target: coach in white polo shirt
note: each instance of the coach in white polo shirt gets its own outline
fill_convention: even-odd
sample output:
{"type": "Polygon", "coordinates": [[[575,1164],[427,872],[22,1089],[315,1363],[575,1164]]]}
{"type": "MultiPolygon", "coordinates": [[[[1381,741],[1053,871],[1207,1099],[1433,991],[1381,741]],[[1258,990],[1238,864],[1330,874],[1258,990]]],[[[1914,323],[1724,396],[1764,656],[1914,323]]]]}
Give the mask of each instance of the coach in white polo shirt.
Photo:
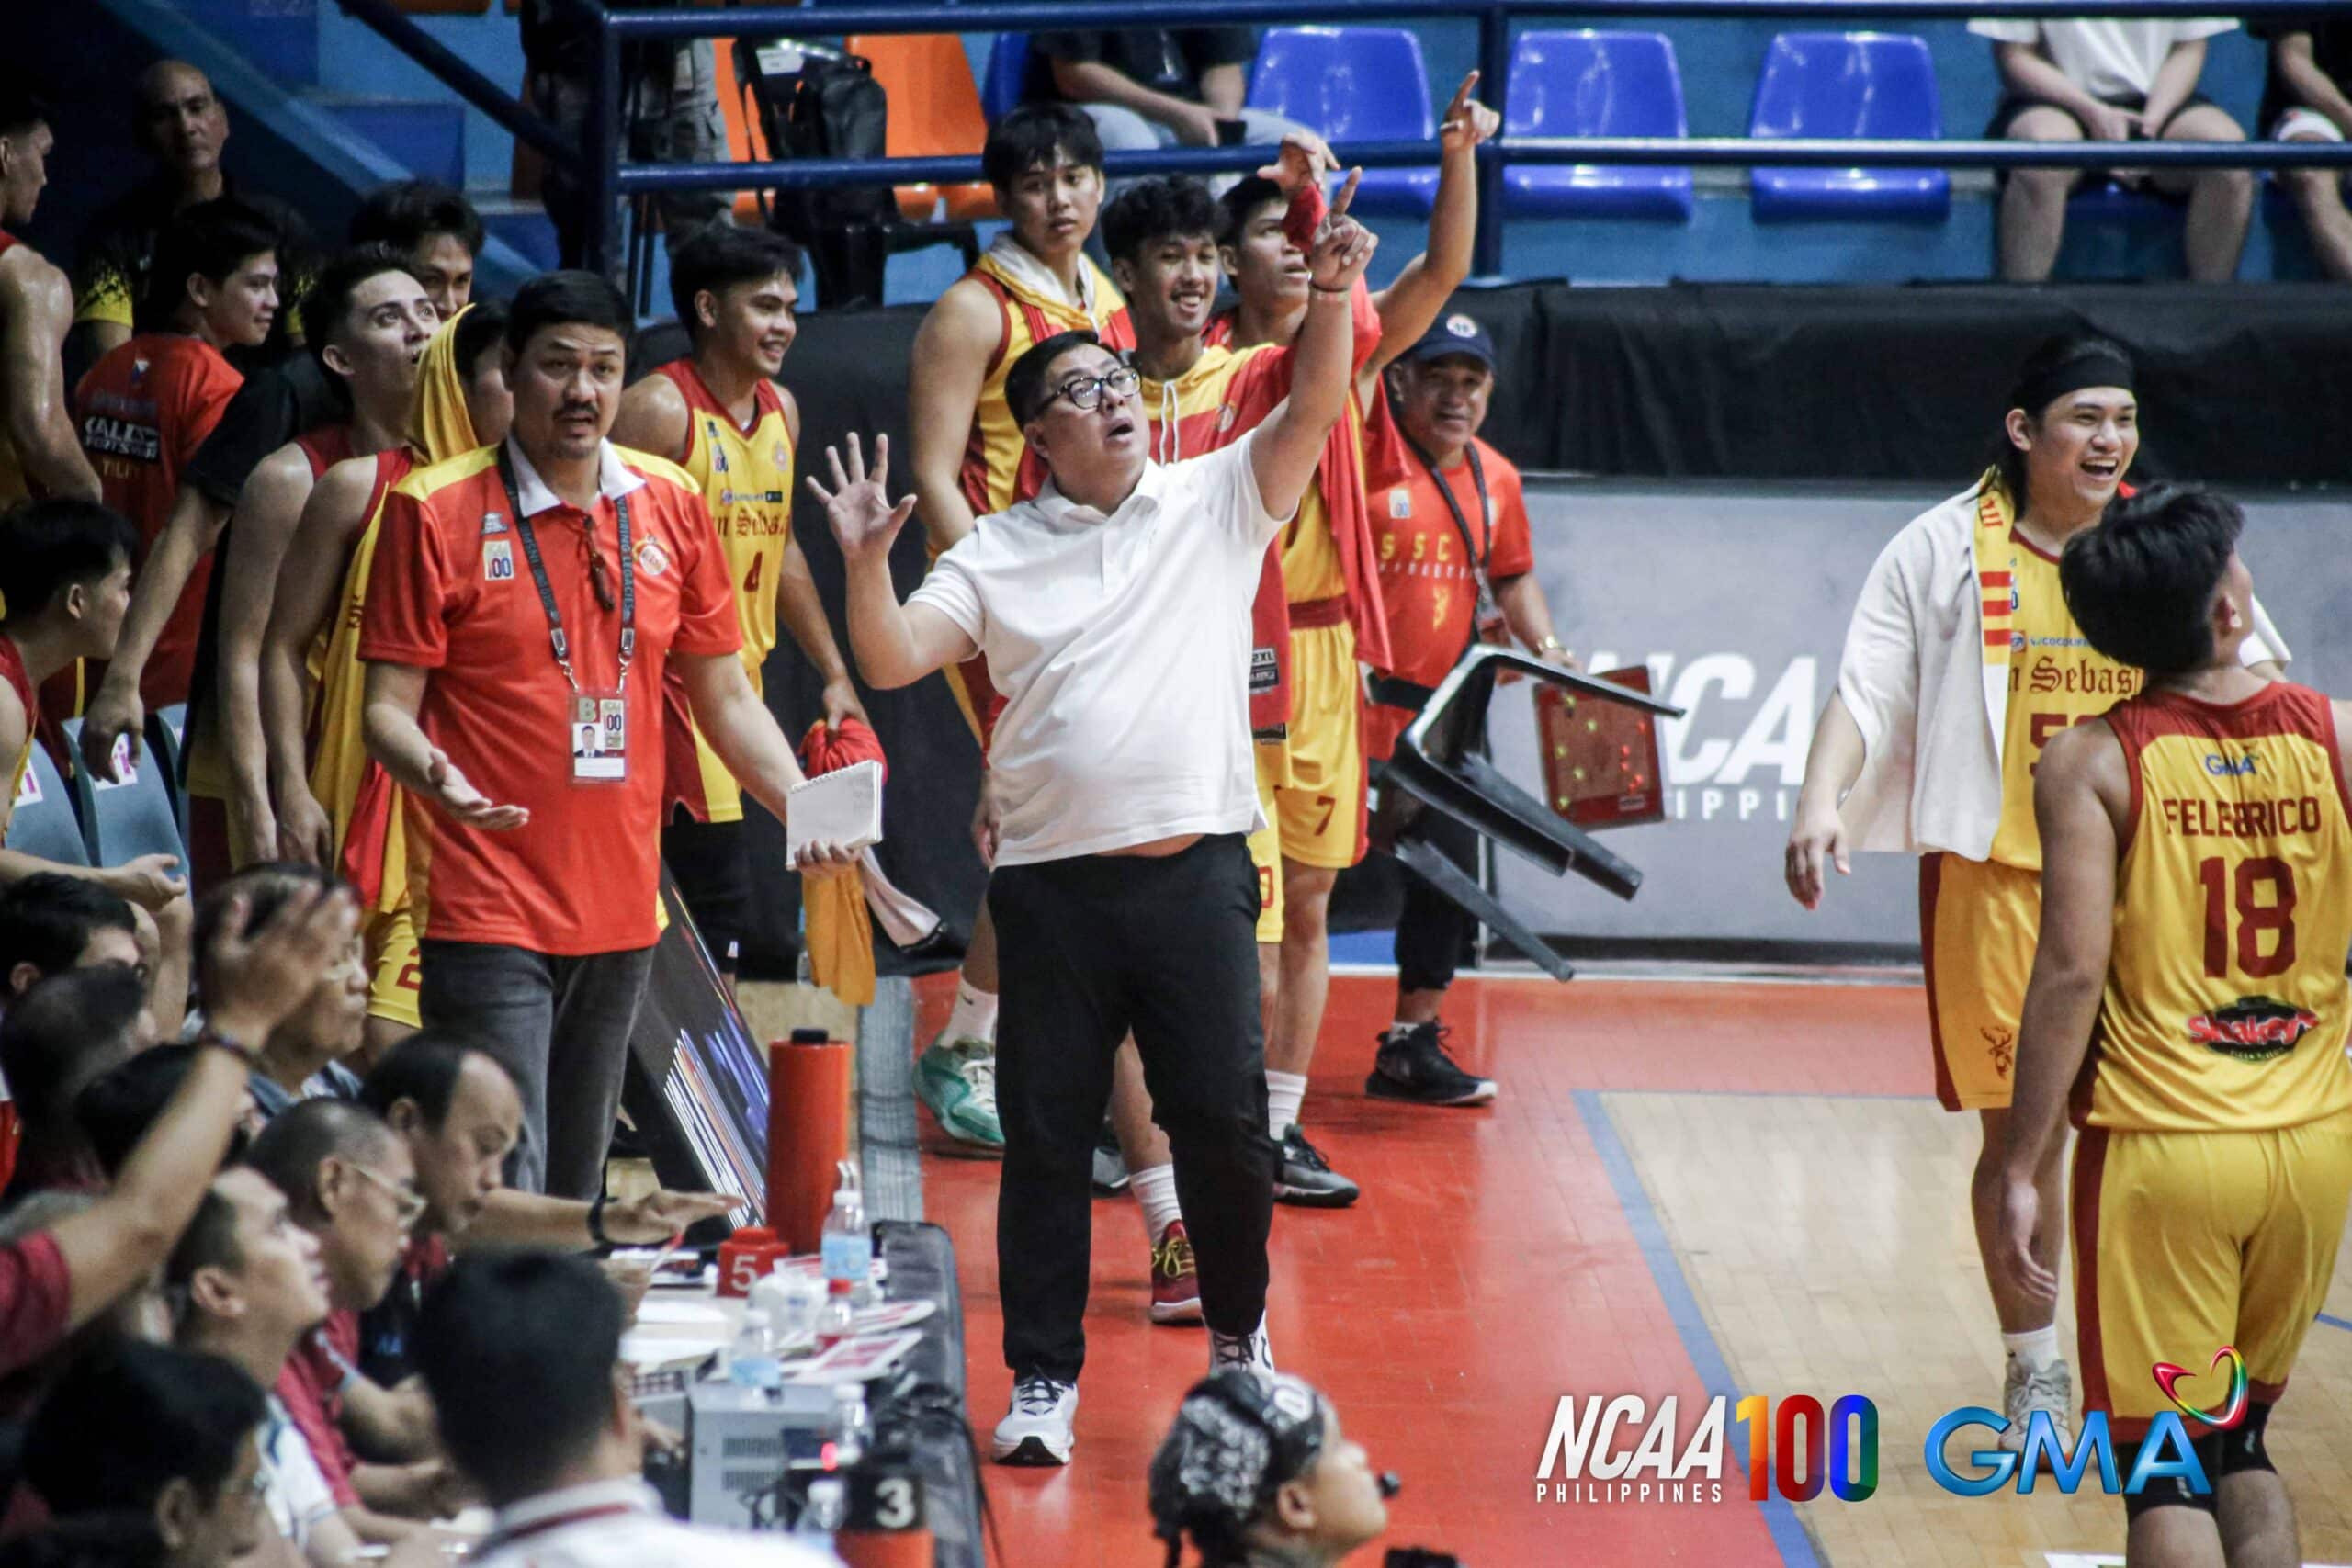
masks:
{"type": "Polygon", "coordinates": [[[1195,1249],[1213,1364],[1272,1364],[1263,1324],[1274,1150],[1267,1136],[1255,938],[1260,890],[1243,840],[1260,822],[1248,716],[1251,607],[1267,548],[1297,506],[1347,395],[1352,343],[1349,294],[1374,249],[1373,236],[1346,216],[1352,177],[1313,239],[1311,301],[1288,400],[1244,440],[1209,456],[1163,466],[1149,460],[1136,374],[1086,333],[1049,337],[1017,360],[1005,383],[1009,406],[1052,477],[1037,498],[981,519],[901,607],[886,558],[914,502],[889,504],[881,449],[870,479],[853,441],[847,471],[831,453],[834,493],[816,484],[847,561],[850,639],[862,673],[875,687],[899,687],[980,652],[1007,700],[989,756],[1000,829],[989,899],[1002,954],[998,1100],[1006,1138],[997,1229],[1006,1357],[1015,1379],[1012,1411],[995,1433],[998,1460],[1063,1464],[1070,1453],[1089,1270],[1091,1159],[1121,1037],[1133,1030],[1195,1249]]]}

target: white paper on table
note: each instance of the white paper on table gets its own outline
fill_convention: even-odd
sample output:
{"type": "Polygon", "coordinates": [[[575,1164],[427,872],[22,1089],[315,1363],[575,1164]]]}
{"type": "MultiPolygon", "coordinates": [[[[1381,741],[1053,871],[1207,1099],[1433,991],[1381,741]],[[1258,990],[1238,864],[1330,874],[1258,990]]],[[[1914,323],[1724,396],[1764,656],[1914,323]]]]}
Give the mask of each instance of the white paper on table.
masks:
{"type": "Polygon", "coordinates": [[[710,1303],[693,1300],[658,1299],[650,1297],[639,1304],[636,1319],[637,1325],[693,1325],[724,1327],[728,1316],[722,1309],[710,1303]]]}
{"type": "Polygon", "coordinates": [[[682,1364],[698,1364],[726,1347],[726,1338],[673,1337],[633,1330],[623,1335],[618,1350],[622,1361],[640,1370],[682,1364]]]}

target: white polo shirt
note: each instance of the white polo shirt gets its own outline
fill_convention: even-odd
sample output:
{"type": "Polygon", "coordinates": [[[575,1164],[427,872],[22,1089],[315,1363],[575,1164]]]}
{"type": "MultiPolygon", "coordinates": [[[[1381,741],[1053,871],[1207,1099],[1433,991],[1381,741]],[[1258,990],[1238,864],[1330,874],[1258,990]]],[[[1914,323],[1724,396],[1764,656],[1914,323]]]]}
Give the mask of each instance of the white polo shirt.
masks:
{"type": "Polygon", "coordinates": [[[1971,20],[1969,31],[1999,41],[2030,44],[2039,41],[2060,70],[2086,92],[2103,99],[2132,96],[2144,97],[2151,92],[2158,70],[2175,44],[2209,38],[2235,29],[2237,21],[2225,18],[2004,18],[1971,20]]]}
{"type": "Polygon", "coordinates": [[[932,605],[970,636],[987,660],[990,680],[1009,703],[997,723],[989,761],[1001,811],[998,864],[1021,865],[1112,851],[1187,833],[1248,833],[1261,825],[1247,707],[1252,604],[1269,545],[1286,522],[1265,510],[1250,462],[1255,433],[1221,451],[1169,465],[1148,464],[1135,491],[1108,517],[1046,487],[1035,499],[985,517],[940,559],[909,603],[932,605]]]}
{"type": "Polygon", "coordinates": [[[495,1532],[477,1548],[471,1561],[481,1568],[841,1568],[837,1556],[786,1537],[691,1526],[669,1518],[662,1511],[658,1495],[638,1480],[620,1480],[582,1484],[512,1505],[497,1513],[495,1532]]]}

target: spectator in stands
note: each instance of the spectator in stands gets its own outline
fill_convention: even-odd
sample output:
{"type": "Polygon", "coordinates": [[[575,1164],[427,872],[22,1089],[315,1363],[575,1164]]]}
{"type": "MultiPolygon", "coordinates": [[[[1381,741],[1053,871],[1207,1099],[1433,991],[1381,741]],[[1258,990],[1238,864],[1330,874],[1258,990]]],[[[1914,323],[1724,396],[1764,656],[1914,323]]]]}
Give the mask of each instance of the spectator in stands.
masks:
{"type": "Polygon", "coordinates": [[[365,666],[357,656],[361,612],[384,493],[408,472],[503,440],[513,405],[504,382],[504,308],[493,303],[468,307],[438,329],[418,364],[403,445],[338,464],[315,483],[268,593],[268,626],[260,640],[259,715],[267,774],[266,800],[277,818],[276,856],[334,866],[354,880],[368,909],[363,936],[370,990],[360,1061],[371,1062],[420,1026],[418,953],[398,799],[365,750],[363,720],[365,666]]]}
{"type": "MultiPolygon", "coordinates": [[[[756,691],[775,638],[779,613],[797,649],[822,679],[822,710],[828,728],[865,716],[791,525],[799,407],[775,378],[795,335],[800,251],[791,241],[767,231],[710,224],[675,249],[671,265],[673,299],[693,351],[637,381],[625,395],[613,434],[617,445],[673,459],[695,480],[716,522],[736,598],[744,666],[756,691]]],[[[689,729],[674,736],[662,827],[663,859],[712,957],[731,982],[751,914],[752,877],[741,791],[705,741],[689,729]]]]}
{"type": "MultiPolygon", "coordinates": [[[[1478,437],[1495,385],[1495,344],[1475,319],[1457,310],[1431,328],[1396,362],[1389,374],[1390,403],[1408,463],[1370,508],[1394,663],[1373,676],[1364,722],[1367,756],[1384,761],[1436,687],[1476,640],[1518,641],[1541,658],[1576,669],[1555,633],[1548,604],[1533,572],[1532,533],[1516,467],[1478,437]]],[[[1446,990],[1475,942],[1476,920],[1409,870],[1395,939],[1399,990],[1394,1024],[1384,1033],[1367,1094],[1444,1105],[1483,1103],[1495,1098],[1495,1083],[1462,1071],[1445,1052],[1440,1011],[1446,990]]],[[[1440,812],[1424,816],[1426,836],[1454,863],[1476,876],[1478,835],[1440,812]]]]}
{"type": "MultiPolygon", "coordinates": [[[[2238,26],[2226,18],[2072,18],[2064,19],[1980,19],[1968,24],[1971,31],[1990,39],[2005,91],[1986,135],[2041,141],[2162,140],[2226,141],[2244,141],[2244,131],[2226,112],[2197,91],[2210,39],[2238,26]]],[[[2197,281],[2225,281],[2233,276],[2251,215],[2255,176],[2245,168],[2161,171],[2108,170],[2108,177],[2188,201],[2186,244],[2188,276],[2197,281]]],[[[2004,186],[1998,216],[1999,276],[2007,282],[2041,282],[2050,277],[2062,243],[2068,195],[2097,173],[2066,168],[2002,170],[2004,186]]]]}
{"type": "Polygon", "coordinates": [[[1192,1387],[1151,1462],[1148,1490],[1155,1533],[1168,1545],[1170,1568],[1176,1568],[1188,1535],[1204,1568],[1242,1568],[1254,1563],[1334,1565],[1382,1535],[1389,1523],[1385,1499],[1396,1483],[1373,1473],[1362,1445],[1344,1438],[1336,1412],[1321,1393],[1296,1377],[1245,1369],[1220,1371],[1192,1387]]]}
{"type": "MultiPolygon", "coordinates": [[[[90,698],[82,738],[83,757],[99,778],[113,778],[112,751],[120,736],[137,736],[146,717],[138,689],[143,666],[170,606],[178,602],[199,558],[214,555],[247,482],[266,458],[309,433],[353,419],[351,402],[318,352],[290,356],[282,364],[246,379],[186,469],[164,535],[141,565],[141,589],[106,683],[90,698]]],[[[352,245],[389,244],[406,256],[408,275],[424,284],[438,315],[454,315],[470,298],[474,260],[484,240],[481,220],[461,196],[430,181],[410,181],[387,186],[372,193],[352,222],[352,245]]],[[[202,709],[210,690],[210,668],[199,658],[191,705],[202,709]]]]}
{"type": "MultiPolygon", "coordinates": [[[[359,1080],[340,1060],[358,1047],[368,991],[356,934],[340,961],[327,969],[303,1001],[274,1028],[256,1051],[252,1089],[257,1109],[266,1122],[300,1100],[324,1096],[351,1100],[358,1096],[359,1080]]],[[[293,897],[341,887],[331,873],[308,863],[269,863],[240,871],[207,894],[197,916],[196,944],[199,952],[210,952],[212,935],[232,909],[244,909],[249,919],[266,919],[293,897]]],[[[209,994],[212,977],[199,965],[198,994],[209,994]]]]}
{"type": "MultiPolygon", "coordinates": [[[[982,154],[984,173],[1009,223],[973,271],[948,288],[927,314],[913,346],[908,389],[911,467],[929,558],[934,559],[971,532],[976,518],[1033,496],[1044,478],[1004,398],[1010,369],[1031,346],[1057,332],[1093,331],[1114,352],[1135,342],[1119,290],[1085,253],[1103,197],[1102,145],[1090,120],[1066,105],[1016,108],[990,130],[982,154]]],[[[916,1062],[915,1092],[951,1140],[989,1154],[1004,1146],[994,1087],[998,975],[995,926],[985,901],[977,911],[950,1019],[916,1062]]],[[[945,671],[984,756],[1002,702],[979,662],[945,671]]],[[[987,810],[984,776],[977,833],[987,810]]]]}
{"type": "Polygon", "coordinates": [[[418,1328],[418,1355],[450,1458],[498,1510],[496,1529],[472,1553],[479,1568],[593,1568],[600,1564],[737,1562],[800,1568],[838,1562],[831,1555],[776,1536],[748,1538],[674,1522],[640,1478],[644,1429],[618,1358],[624,1305],[606,1278],[589,1261],[540,1253],[518,1253],[462,1259],[429,1295],[418,1328]]]}
{"type": "Polygon", "coordinates": [[[1171,145],[1210,147],[1238,141],[1273,146],[1302,128],[1283,117],[1245,106],[1249,68],[1258,52],[1255,30],[1246,25],[1182,28],[1135,28],[1040,32],[1033,35],[1029,101],[1074,103],[1093,119],[1105,152],[1147,151],[1171,145]]]}
{"type": "MultiPolygon", "coordinates": [[[[8,788],[0,797],[0,837],[4,837],[30,762],[40,717],[41,683],[84,657],[104,659],[113,650],[130,598],[132,562],[140,547],[136,532],[121,515],[96,501],[58,499],[25,504],[0,515],[0,758],[6,761],[8,788]]],[[[130,901],[157,911],[186,895],[175,856],[145,855],[115,868],[57,865],[18,851],[0,849],[0,886],[43,871],[87,879],[130,901]]]]}
{"type": "Polygon", "coordinates": [[[1275,1153],[1268,1134],[1255,933],[1261,898],[1244,838],[1261,825],[1248,716],[1251,611],[1268,547],[1297,508],[1350,392],[1353,289],[1377,242],[1343,214],[1353,179],[1315,236],[1312,306],[1287,399],[1239,444],[1162,468],[1150,460],[1137,374],[1085,333],[1059,333],[1026,352],[1006,381],[1008,405],[1053,483],[967,535],[902,607],[889,576],[888,549],[915,503],[888,500],[886,440],[869,477],[855,443],[831,491],[813,482],[847,560],[850,633],[869,684],[894,689],[980,654],[1009,699],[989,758],[999,839],[988,898],[1002,930],[1006,1043],[999,1057],[1007,1141],[997,1243],[1013,1406],[995,1434],[995,1455],[1008,1463],[1069,1463],[1084,1346],[1090,1166],[1121,1039],[1132,1027],[1157,1119],[1169,1135],[1216,1365],[1272,1365],[1262,1314],[1275,1153]]]}
{"type": "Polygon", "coordinates": [[[142,984],[148,979],[148,960],[139,941],[134,906],[90,878],[44,872],[27,876],[0,891],[0,1005],[22,996],[43,977],[86,965],[107,964],[127,965],[139,972],[142,984]]]}
{"type": "Polygon", "coordinates": [[[301,1339],[275,1386],[355,1530],[368,1540],[395,1540],[411,1532],[398,1521],[453,1516],[466,1501],[447,1467],[431,1458],[392,1464],[363,1462],[345,1434],[345,1386],[358,1375],[359,1314],[378,1305],[400,1271],[410,1232],[424,1208],[405,1142],[370,1111],[341,1100],[313,1100],[291,1107],[275,1119],[248,1152],[247,1162],[288,1196],[291,1220],[315,1238],[326,1274],[331,1312],[323,1324],[301,1339]]]}
{"type": "Polygon", "coordinates": [[[227,1568],[262,1545],[267,1525],[260,1441],[268,1406],[249,1373],[225,1359],[157,1345],[122,1344],[85,1359],[65,1372],[34,1417],[25,1448],[25,1477],[56,1519],[68,1524],[96,1517],[131,1515],[141,1548],[136,1560],[166,1568],[227,1568]]]}
{"type": "MultiPolygon", "coordinates": [[[[594,274],[567,271],[526,283],[509,313],[514,422],[504,445],[411,477],[388,497],[367,599],[359,656],[368,662],[365,727],[369,753],[411,796],[410,831],[430,848],[434,889],[422,942],[424,1021],[470,1032],[507,1064],[525,1097],[526,1134],[515,1184],[571,1198],[599,1193],[627,1045],[657,938],[658,832],[664,789],[664,671],[678,670],[698,729],[742,785],[781,822],[802,773],[786,740],[743,671],[732,593],[705,502],[667,462],[636,466],[605,438],[617,412],[630,315],[616,288],[594,274]],[[584,717],[602,724],[608,744],[583,748],[571,728],[584,717]],[[482,535],[485,515],[510,518],[511,537],[482,535]]],[[[803,873],[836,874],[854,861],[836,845],[804,859],[803,873]]]]}
{"type": "Polygon", "coordinates": [[[228,112],[203,72],[185,62],[165,59],[141,73],[134,88],[134,141],[152,161],[154,168],[141,183],[98,213],[78,248],[74,273],[74,315],[66,350],[70,370],[77,374],[130,339],[160,237],[188,209],[228,196],[259,211],[277,230],[284,246],[284,319],[290,323],[314,245],[306,220],[290,205],[232,179],[220,165],[231,128],[228,112]]]}
{"type": "MultiPolygon", "coordinates": [[[[76,385],[74,401],[85,449],[100,476],[107,504],[124,513],[140,531],[142,557],[153,552],[167,526],[187,465],[210,434],[243,379],[222,350],[264,340],[278,310],[278,231],[258,210],[225,198],[190,209],[174,220],[159,239],[141,310],[148,329],[107,353],[76,385]]],[[[197,575],[174,599],[149,645],[124,638],[125,649],[143,648],[138,692],[150,712],[187,701],[197,654],[209,558],[198,557],[190,570],[197,575]]]]}
{"type": "Polygon", "coordinates": [[[293,903],[266,924],[232,919],[219,939],[220,993],[209,998],[207,1043],[189,1049],[189,1064],[163,1111],[115,1168],[113,1189],[89,1209],[0,1248],[0,1375],[30,1363],[137,1286],[187,1225],[219,1164],[245,1097],[248,1041],[259,1041],[298,1002],[348,937],[356,919],[346,899],[327,898],[293,903]]]}
{"type": "Polygon", "coordinates": [[[104,1186],[105,1174],[75,1113],[76,1098],[92,1081],[153,1043],[144,984],[134,968],[111,963],[59,973],[14,1000],[0,1021],[0,1066],[22,1127],[22,1142],[6,1192],[11,1202],[33,1191],[53,1189],[89,1190],[104,1186]]]}
{"type": "Polygon", "coordinates": [[[0,336],[0,510],[37,495],[94,500],[99,496],[98,479],[80,448],[70,411],[62,351],[73,317],[72,289],[65,274],[9,231],[30,222],[47,179],[47,161],[54,147],[48,107],[19,74],[0,75],[0,318],[10,329],[0,336]]]}
{"type": "MultiPolygon", "coordinates": [[[[2266,134],[2277,141],[2340,143],[2352,136],[2352,17],[2275,19],[2253,24],[2252,32],[2269,40],[2268,75],[2258,120],[2266,134]]],[[[2278,177],[2293,197],[2323,270],[2330,278],[2352,282],[2352,213],[2346,201],[2346,170],[2315,168],[2280,171],[2278,177]]]]}
{"type": "Polygon", "coordinates": [[[315,1238],[291,1222],[288,1197],[256,1170],[235,1166],[214,1178],[166,1263],[166,1281],[177,1306],[176,1343],[185,1349],[219,1355],[238,1366],[265,1390],[269,1412],[262,1440],[259,1482],[271,1523],[316,1568],[345,1568],[361,1542],[277,1389],[296,1346],[329,1314],[328,1283],[315,1238]]]}
{"type": "MultiPolygon", "coordinates": [[[[621,93],[628,158],[667,163],[724,163],[730,157],[722,107],[718,102],[713,39],[698,39],[624,46],[621,93]]],[[[596,28],[571,0],[523,0],[521,22],[528,100],[566,141],[583,145],[591,79],[596,68],[596,28]]],[[[541,194],[548,216],[557,228],[561,265],[583,267],[589,191],[576,172],[552,160],[543,166],[541,194]]],[[[663,191],[653,197],[668,245],[674,249],[701,226],[729,213],[730,197],[724,191],[663,191]]],[[[618,209],[607,220],[605,273],[617,282],[626,258],[618,209]]],[[[677,0],[601,0],[605,10],[668,8],[677,0]]]]}
{"type": "MultiPolygon", "coordinates": [[[[172,1332],[172,1318],[164,1284],[163,1260],[159,1256],[125,1292],[64,1338],[49,1354],[0,1379],[0,1422],[19,1422],[36,1406],[59,1374],[85,1357],[122,1341],[168,1345],[172,1332]]],[[[0,1244],[15,1243],[89,1212],[100,1200],[103,1191],[52,1190],[28,1194],[0,1212],[0,1244]]],[[[24,1511],[12,1503],[0,1517],[0,1540],[27,1518],[24,1511]]]]}
{"type": "Polygon", "coordinates": [[[234,866],[277,859],[277,846],[259,705],[258,660],[287,546],[322,478],[338,463],[401,447],[422,352],[435,330],[435,309],[422,284],[405,270],[403,254],[388,244],[359,245],[335,258],[322,273],[310,304],[316,356],[348,404],[348,417],[304,433],[262,462],[241,491],[220,571],[215,573],[208,613],[214,624],[205,673],[209,698],[190,727],[186,764],[191,858],[200,887],[234,866]]]}
{"type": "MultiPolygon", "coordinates": [[[[94,1077],[75,1099],[74,1113],[100,1167],[110,1177],[116,1177],[141,1140],[157,1122],[198,1058],[200,1046],[173,1042],[140,1052],[94,1077]]],[[[241,1160],[250,1141],[265,1123],[254,1103],[249,1085],[240,1092],[224,1164],[241,1160]]]]}

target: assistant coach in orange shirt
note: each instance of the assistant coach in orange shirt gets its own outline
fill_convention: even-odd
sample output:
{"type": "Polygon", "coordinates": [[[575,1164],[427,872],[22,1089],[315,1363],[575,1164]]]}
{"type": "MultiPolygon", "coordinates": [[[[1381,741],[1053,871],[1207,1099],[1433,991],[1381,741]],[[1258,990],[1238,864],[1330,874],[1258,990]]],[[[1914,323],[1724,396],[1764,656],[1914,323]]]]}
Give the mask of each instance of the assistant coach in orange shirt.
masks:
{"type": "MultiPolygon", "coordinates": [[[[1399,358],[1390,373],[1391,406],[1403,448],[1401,471],[1374,476],[1369,507],[1394,668],[1374,672],[1363,729],[1367,756],[1383,761],[1434,690],[1477,637],[1506,642],[1514,636],[1540,657],[1574,669],[1554,629],[1548,604],[1534,576],[1530,526],[1516,466],[1477,437],[1494,387],[1495,354],[1489,335],[1469,315],[1451,311],[1399,358]]],[[[1408,871],[1396,939],[1399,989],[1395,1023],[1383,1034],[1365,1091],[1372,1096],[1441,1105],[1481,1104],[1495,1099],[1495,1082],[1465,1072],[1449,1055],[1438,1020],[1443,997],[1476,935],[1476,922],[1458,906],[1408,871]]],[[[1464,870],[1476,875],[1477,835],[1439,813],[1427,816],[1427,838],[1464,870]]]]}
{"type": "MultiPolygon", "coordinates": [[[[782,821],[787,790],[803,777],[777,725],[747,680],[728,570],[699,489],[675,464],[606,441],[620,403],[628,312],[617,290],[596,275],[564,271],[533,279],[514,298],[506,331],[514,416],[508,440],[411,473],[385,500],[358,653],[368,663],[364,729],[370,752],[408,793],[410,885],[420,937],[424,1022],[477,1043],[507,1065],[525,1098],[526,1124],[514,1184],[572,1198],[598,1196],[628,1043],[657,938],[660,819],[664,789],[664,670],[677,668],[700,731],[741,785],[782,821]]],[[[820,865],[838,869],[849,857],[826,851],[820,865]]]]}

